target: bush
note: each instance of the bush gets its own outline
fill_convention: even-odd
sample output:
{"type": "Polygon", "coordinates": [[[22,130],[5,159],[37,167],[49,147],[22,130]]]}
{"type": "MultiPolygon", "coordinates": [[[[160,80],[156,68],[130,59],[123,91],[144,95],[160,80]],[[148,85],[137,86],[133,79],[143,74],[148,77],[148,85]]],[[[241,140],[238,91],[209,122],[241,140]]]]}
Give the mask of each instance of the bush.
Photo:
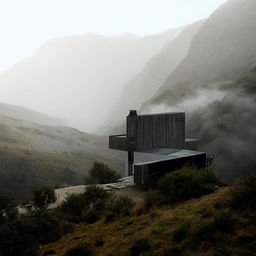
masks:
{"type": "Polygon", "coordinates": [[[134,203],[132,199],[131,199],[127,196],[120,196],[114,200],[112,205],[111,205],[109,210],[110,210],[116,214],[117,215],[122,215],[124,216],[129,215],[131,210],[134,205],[134,203]]]}
{"type": "Polygon", "coordinates": [[[251,175],[244,179],[245,180],[240,180],[235,183],[230,189],[229,192],[230,202],[230,206],[234,209],[240,210],[244,210],[248,209],[255,210],[256,208],[256,175],[251,175]]]}
{"type": "Polygon", "coordinates": [[[0,228],[0,255],[5,256],[36,256],[39,248],[39,244],[38,242],[31,232],[30,228],[24,223],[20,220],[15,220],[2,225],[0,228]]]}
{"type": "Polygon", "coordinates": [[[65,253],[65,256],[93,256],[94,254],[90,246],[86,243],[81,243],[76,246],[72,248],[65,253]]]}
{"type": "Polygon", "coordinates": [[[74,194],[69,194],[66,199],[62,202],[60,208],[63,212],[71,214],[75,216],[81,216],[84,210],[86,209],[87,205],[85,199],[84,194],[78,194],[72,193],[74,194]]]}
{"type": "Polygon", "coordinates": [[[0,225],[9,221],[16,219],[18,212],[13,198],[6,196],[1,196],[0,199],[0,225]]]}
{"type": "Polygon", "coordinates": [[[150,246],[148,240],[144,239],[140,239],[136,241],[135,241],[130,250],[130,256],[138,256],[142,254],[140,253],[147,252],[150,248],[150,246]]]}
{"type": "Polygon", "coordinates": [[[84,194],[85,201],[87,205],[90,209],[101,210],[107,209],[106,208],[109,202],[113,196],[113,193],[108,191],[101,187],[93,185],[86,187],[84,194]]]}
{"type": "Polygon", "coordinates": [[[103,188],[94,185],[86,187],[86,188],[84,193],[80,194],[69,194],[65,201],[63,201],[60,207],[61,211],[81,218],[88,222],[93,222],[97,220],[99,215],[108,209],[111,199],[112,201],[113,194],[107,191],[103,188]]]}
{"type": "Polygon", "coordinates": [[[121,178],[120,174],[116,172],[116,171],[112,169],[107,165],[103,163],[95,161],[93,164],[93,165],[89,172],[89,177],[88,175],[85,179],[85,183],[88,184],[104,184],[116,182],[117,180],[121,178]]]}
{"type": "Polygon", "coordinates": [[[187,167],[167,174],[159,180],[158,185],[160,192],[168,196],[171,200],[176,201],[185,200],[202,196],[203,195],[214,192],[217,186],[223,185],[223,183],[214,173],[214,172],[208,169],[198,169],[190,167],[187,167]]]}
{"type": "Polygon", "coordinates": [[[39,187],[41,188],[36,188],[33,192],[33,201],[35,208],[40,209],[47,209],[49,205],[57,201],[55,200],[57,199],[55,193],[54,188],[50,187],[39,187]]]}

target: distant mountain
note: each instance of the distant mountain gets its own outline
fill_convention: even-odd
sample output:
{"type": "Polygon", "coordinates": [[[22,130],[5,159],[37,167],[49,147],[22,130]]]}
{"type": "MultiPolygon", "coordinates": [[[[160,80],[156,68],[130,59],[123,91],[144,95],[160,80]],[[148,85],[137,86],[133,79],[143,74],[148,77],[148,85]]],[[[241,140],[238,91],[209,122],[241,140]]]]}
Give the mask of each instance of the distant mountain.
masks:
{"type": "Polygon", "coordinates": [[[9,194],[18,199],[23,199],[27,197],[35,187],[45,185],[69,184],[73,185],[83,183],[84,176],[86,176],[94,161],[101,161],[108,164],[119,172],[123,173],[123,165],[122,160],[125,156],[119,152],[108,149],[108,138],[91,134],[87,134],[73,128],[61,126],[51,126],[41,125],[23,120],[13,119],[6,116],[0,115],[0,194],[9,194]]]}
{"type": "Polygon", "coordinates": [[[229,180],[242,176],[255,171],[256,163],[252,152],[256,150],[254,144],[256,136],[255,128],[256,90],[255,70],[256,62],[256,0],[230,0],[215,11],[201,27],[192,41],[188,54],[178,67],[173,71],[154,97],[143,104],[140,110],[142,112],[186,111],[187,120],[186,127],[188,136],[201,138],[201,150],[216,155],[214,163],[215,170],[229,180]]]}
{"type": "Polygon", "coordinates": [[[141,105],[141,103],[151,98],[165,81],[168,77],[171,72],[175,70],[175,69],[186,56],[190,47],[191,41],[202,25],[205,21],[199,21],[195,23],[186,27],[174,40],[166,42],[158,53],[149,60],[144,67],[142,71],[138,73],[135,77],[126,83],[123,90],[119,101],[117,105],[115,105],[111,114],[111,118],[108,119],[112,122],[107,124],[113,129],[113,124],[120,124],[120,121],[124,119],[130,109],[138,109],[141,105]]]}
{"type": "Polygon", "coordinates": [[[2,115],[16,119],[18,119],[36,123],[38,124],[47,125],[59,126],[63,125],[63,126],[68,124],[64,121],[38,112],[21,106],[12,105],[8,104],[0,103],[0,115],[2,115]]]}
{"type": "Polygon", "coordinates": [[[108,115],[111,108],[120,93],[122,87],[125,82],[133,77],[144,65],[150,58],[158,52],[166,41],[174,39],[181,32],[182,28],[177,28],[158,35],[139,37],[123,35],[116,37],[108,37],[92,34],[59,38],[50,41],[43,45],[34,56],[25,59],[8,70],[0,74],[0,101],[24,106],[67,120],[71,126],[80,128],[86,131],[91,131],[96,129],[108,115]]]}
{"type": "Polygon", "coordinates": [[[194,38],[187,56],[175,71],[171,73],[168,79],[162,86],[158,94],[164,92],[164,89],[170,88],[177,83],[187,82],[199,84],[204,84],[236,79],[244,75],[252,69],[256,64],[256,0],[231,0],[220,7],[208,18],[194,38]]]}

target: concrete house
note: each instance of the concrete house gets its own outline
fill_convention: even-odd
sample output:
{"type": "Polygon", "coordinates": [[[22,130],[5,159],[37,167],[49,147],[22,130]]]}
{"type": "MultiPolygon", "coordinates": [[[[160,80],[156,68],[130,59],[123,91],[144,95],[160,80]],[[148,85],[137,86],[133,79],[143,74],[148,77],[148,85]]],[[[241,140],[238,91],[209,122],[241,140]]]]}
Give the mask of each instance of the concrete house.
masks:
{"type": "Polygon", "coordinates": [[[185,137],[185,113],[164,113],[144,115],[137,115],[137,110],[131,110],[127,117],[126,130],[127,128],[126,134],[109,136],[109,148],[128,152],[128,176],[134,175],[134,182],[138,185],[143,185],[155,183],[158,179],[166,173],[186,165],[192,165],[198,168],[204,168],[207,164],[207,157],[205,152],[199,152],[199,141],[196,139],[190,139],[185,137]]]}

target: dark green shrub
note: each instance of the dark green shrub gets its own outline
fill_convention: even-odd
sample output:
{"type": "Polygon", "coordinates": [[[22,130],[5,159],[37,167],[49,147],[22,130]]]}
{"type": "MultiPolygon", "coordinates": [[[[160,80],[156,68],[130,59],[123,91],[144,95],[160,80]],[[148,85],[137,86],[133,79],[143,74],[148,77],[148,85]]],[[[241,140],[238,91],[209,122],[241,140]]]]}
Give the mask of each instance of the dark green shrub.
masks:
{"type": "Polygon", "coordinates": [[[93,256],[94,254],[90,246],[86,243],[81,243],[76,246],[72,248],[65,253],[65,256],[93,256]]]}
{"type": "Polygon", "coordinates": [[[11,221],[17,218],[18,212],[13,198],[6,196],[1,196],[0,199],[0,225],[9,221],[11,221]]]}
{"type": "Polygon", "coordinates": [[[93,209],[90,209],[84,212],[83,216],[82,217],[84,221],[88,223],[92,223],[96,222],[99,218],[99,214],[98,214],[97,210],[96,210],[92,208],[93,209]]]}
{"type": "Polygon", "coordinates": [[[244,179],[245,180],[240,180],[235,183],[230,189],[229,192],[230,202],[230,206],[234,209],[240,210],[244,210],[248,209],[255,210],[256,208],[256,175],[251,175],[244,179]]]}
{"type": "Polygon", "coordinates": [[[134,205],[134,203],[132,199],[131,199],[127,196],[121,196],[115,199],[109,209],[117,215],[122,215],[124,216],[129,215],[131,210],[134,205]]]}
{"type": "Polygon", "coordinates": [[[21,220],[18,219],[4,224],[0,227],[0,255],[5,256],[36,256],[39,248],[39,244],[35,237],[31,232],[31,230],[29,226],[21,220]]]}
{"type": "Polygon", "coordinates": [[[78,194],[72,193],[74,194],[69,194],[66,199],[62,202],[60,208],[63,212],[71,214],[75,216],[81,216],[83,212],[84,211],[89,208],[88,207],[87,203],[85,200],[84,194],[78,194]]]}
{"type": "Polygon", "coordinates": [[[202,196],[203,195],[214,192],[217,186],[223,185],[222,181],[214,174],[214,172],[208,169],[198,169],[190,167],[187,167],[167,174],[159,180],[158,185],[159,191],[168,196],[173,201],[185,200],[202,196]]]}
{"type": "Polygon", "coordinates": [[[85,183],[88,184],[104,184],[116,182],[119,178],[121,178],[120,174],[116,172],[116,171],[112,169],[107,165],[103,163],[95,161],[93,164],[93,165],[89,172],[89,176],[85,178],[85,183]]]}
{"type": "Polygon", "coordinates": [[[63,201],[60,207],[60,210],[65,213],[71,214],[71,215],[79,217],[79,221],[84,220],[91,223],[97,220],[100,214],[101,214],[107,210],[113,197],[113,193],[106,191],[103,187],[92,185],[85,188],[85,192],[81,194],[69,194],[65,201],[63,201]]]}
{"type": "Polygon", "coordinates": [[[34,207],[38,209],[47,209],[49,205],[57,201],[55,200],[57,199],[55,193],[54,188],[50,187],[42,187],[34,189],[33,194],[33,199],[34,207]]]}
{"type": "Polygon", "coordinates": [[[93,185],[86,187],[84,194],[85,201],[86,203],[90,209],[100,210],[104,210],[107,206],[113,195],[113,193],[108,191],[101,187],[93,185]]]}
{"type": "Polygon", "coordinates": [[[130,249],[130,256],[138,256],[142,254],[140,253],[147,252],[150,248],[150,246],[148,240],[144,239],[140,239],[136,241],[135,241],[131,248],[130,249]]]}

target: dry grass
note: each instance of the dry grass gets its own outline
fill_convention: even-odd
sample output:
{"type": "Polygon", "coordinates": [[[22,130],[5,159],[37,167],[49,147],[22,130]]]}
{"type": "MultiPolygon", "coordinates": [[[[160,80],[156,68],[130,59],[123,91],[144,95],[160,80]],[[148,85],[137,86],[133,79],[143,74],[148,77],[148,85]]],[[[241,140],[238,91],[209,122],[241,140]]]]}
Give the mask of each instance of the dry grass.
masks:
{"type": "MultiPolygon", "coordinates": [[[[159,208],[153,208],[139,215],[134,214],[131,216],[120,218],[111,222],[104,222],[103,218],[97,222],[89,225],[83,224],[77,225],[74,233],[66,236],[57,242],[42,247],[40,255],[44,255],[45,251],[54,250],[56,253],[52,255],[63,255],[69,249],[81,242],[86,242],[93,246],[96,255],[101,256],[128,256],[130,248],[135,240],[146,238],[149,242],[151,248],[149,252],[142,254],[147,256],[162,255],[191,255],[218,256],[221,251],[225,255],[241,255],[246,252],[244,255],[252,255],[250,249],[242,247],[237,248],[237,244],[236,240],[241,237],[239,241],[245,242],[252,236],[256,234],[255,228],[250,225],[251,231],[247,230],[246,225],[241,225],[234,233],[222,233],[217,231],[213,233],[208,234],[207,225],[212,228],[214,217],[211,215],[218,211],[214,206],[217,200],[224,197],[228,188],[221,188],[216,193],[182,203],[175,206],[166,206],[159,208]],[[183,223],[189,223],[187,233],[187,237],[178,242],[172,239],[174,233],[183,223]],[[201,232],[205,232],[211,237],[207,240],[195,240],[196,235],[201,232]],[[96,241],[101,241],[100,246],[96,241]],[[196,249],[193,245],[197,245],[196,249]]],[[[234,216],[237,218],[242,222],[244,217],[238,216],[234,216]]]]}

